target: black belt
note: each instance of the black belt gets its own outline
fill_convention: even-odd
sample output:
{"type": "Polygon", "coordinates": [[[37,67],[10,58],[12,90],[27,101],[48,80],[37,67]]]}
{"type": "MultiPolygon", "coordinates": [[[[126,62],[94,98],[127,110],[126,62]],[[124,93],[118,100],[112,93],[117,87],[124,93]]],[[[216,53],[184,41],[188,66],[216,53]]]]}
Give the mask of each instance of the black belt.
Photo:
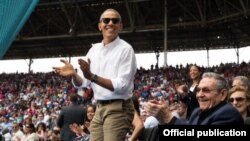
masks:
{"type": "Polygon", "coordinates": [[[98,105],[99,104],[104,104],[102,105],[107,104],[108,104],[118,101],[126,101],[123,99],[112,99],[110,100],[97,100],[98,105]]]}

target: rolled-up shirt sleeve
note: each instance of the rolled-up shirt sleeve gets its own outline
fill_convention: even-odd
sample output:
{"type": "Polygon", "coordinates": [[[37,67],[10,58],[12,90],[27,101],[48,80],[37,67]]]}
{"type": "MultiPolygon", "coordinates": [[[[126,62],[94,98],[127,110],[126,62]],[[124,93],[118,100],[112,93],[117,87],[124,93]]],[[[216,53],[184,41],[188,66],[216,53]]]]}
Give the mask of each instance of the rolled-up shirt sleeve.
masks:
{"type": "Polygon", "coordinates": [[[134,84],[130,82],[133,82],[135,73],[136,73],[137,66],[136,65],[136,60],[133,49],[131,48],[127,49],[129,50],[124,51],[120,58],[120,61],[118,69],[118,75],[116,78],[112,79],[111,79],[113,86],[115,94],[116,93],[125,93],[128,91],[132,91],[134,86],[132,85],[134,84]]]}

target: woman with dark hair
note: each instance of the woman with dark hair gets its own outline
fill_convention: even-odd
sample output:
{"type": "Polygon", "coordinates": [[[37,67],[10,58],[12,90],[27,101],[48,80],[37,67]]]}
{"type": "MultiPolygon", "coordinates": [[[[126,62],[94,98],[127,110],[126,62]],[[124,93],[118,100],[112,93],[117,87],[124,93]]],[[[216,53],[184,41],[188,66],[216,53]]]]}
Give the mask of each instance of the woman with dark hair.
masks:
{"type": "Polygon", "coordinates": [[[41,122],[37,125],[36,130],[36,134],[38,135],[39,139],[39,140],[43,141],[47,141],[48,135],[46,124],[43,122],[41,122]]]}
{"type": "Polygon", "coordinates": [[[188,120],[191,114],[195,108],[199,107],[199,104],[196,98],[196,89],[201,79],[202,73],[202,72],[201,68],[196,65],[191,65],[189,69],[189,76],[192,82],[191,83],[189,87],[189,90],[187,95],[187,99],[188,99],[186,104],[187,106],[187,110],[186,117],[188,120]]]}
{"type": "Polygon", "coordinates": [[[89,139],[90,132],[89,127],[90,129],[90,124],[94,116],[96,108],[96,105],[92,104],[89,104],[87,107],[87,117],[84,123],[84,125],[80,126],[82,125],[78,125],[75,123],[70,125],[69,127],[76,135],[77,137],[72,141],[88,141],[89,139]]]}
{"type": "Polygon", "coordinates": [[[90,129],[89,131],[90,125],[90,124],[95,114],[96,107],[97,106],[93,104],[89,104],[87,107],[87,119],[85,120],[84,127],[84,131],[86,134],[90,134],[90,129]]]}
{"type": "Polygon", "coordinates": [[[22,136],[21,141],[39,141],[39,137],[37,136],[35,132],[35,128],[33,123],[28,123],[24,125],[24,136],[22,136]]]}

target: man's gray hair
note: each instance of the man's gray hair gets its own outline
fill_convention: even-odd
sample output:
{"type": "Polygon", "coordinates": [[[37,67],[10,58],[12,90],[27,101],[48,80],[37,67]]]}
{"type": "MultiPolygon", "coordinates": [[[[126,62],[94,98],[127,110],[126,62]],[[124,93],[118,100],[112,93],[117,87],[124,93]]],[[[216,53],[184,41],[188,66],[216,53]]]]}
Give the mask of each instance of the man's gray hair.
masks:
{"type": "Polygon", "coordinates": [[[242,82],[242,86],[245,87],[246,87],[246,89],[250,90],[250,84],[249,79],[245,76],[237,76],[233,78],[233,81],[238,80],[242,82]]]}
{"type": "Polygon", "coordinates": [[[120,23],[122,20],[122,19],[118,11],[114,9],[110,8],[108,9],[107,9],[102,13],[100,17],[100,22],[103,18],[104,14],[105,13],[109,11],[111,11],[117,14],[119,19],[120,19],[120,23]]]}
{"type": "Polygon", "coordinates": [[[228,84],[225,78],[222,76],[216,73],[212,72],[207,72],[203,74],[202,77],[203,78],[214,78],[217,82],[216,81],[216,86],[217,90],[227,89],[228,91],[228,84]]]}

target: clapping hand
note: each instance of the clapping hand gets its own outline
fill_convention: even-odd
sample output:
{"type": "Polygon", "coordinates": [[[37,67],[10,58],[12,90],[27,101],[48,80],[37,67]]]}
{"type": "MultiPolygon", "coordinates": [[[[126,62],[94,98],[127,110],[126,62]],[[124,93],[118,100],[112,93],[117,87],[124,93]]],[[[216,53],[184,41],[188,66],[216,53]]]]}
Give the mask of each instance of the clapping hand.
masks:
{"type": "Polygon", "coordinates": [[[71,124],[70,123],[69,127],[71,130],[71,131],[75,133],[78,137],[83,135],[84,132],[83,131],[82,127],[79,125],[75,123],[71,124]]]}
{"type": "Polygon", "coordinates": [[[56,73],[62,76],[73,76],[76,72],[72,65],[67,61],[65,60],[60,60],[63,64],[64,62],[64,66],[60,67],[53,67],[53,68],[55,72],[56,73]]]}
{"type": "Polygon", "coordinates": [[[159,101],[155,100],[149,100],[145,105],[145,109],[147,113],[151,116],[154,116],[158,120],[160,124],[164,124],[169,122],[169,121],[172,117],[172,115],[171,110],[170,112],[167,102],[163,99],[165,98],[161,98],[159,101]]]}
{"type": "Polygon", "coordinates": [[[81,71],[82,70],[84,77],[90,80],[91,80],[92,75],[93,75],[90,70],[90,64],[91,62],[89,58],[88,61],[83,60],[85,59],[80,59],[79,58],[78,63],[80,66],[81,71]]]}

